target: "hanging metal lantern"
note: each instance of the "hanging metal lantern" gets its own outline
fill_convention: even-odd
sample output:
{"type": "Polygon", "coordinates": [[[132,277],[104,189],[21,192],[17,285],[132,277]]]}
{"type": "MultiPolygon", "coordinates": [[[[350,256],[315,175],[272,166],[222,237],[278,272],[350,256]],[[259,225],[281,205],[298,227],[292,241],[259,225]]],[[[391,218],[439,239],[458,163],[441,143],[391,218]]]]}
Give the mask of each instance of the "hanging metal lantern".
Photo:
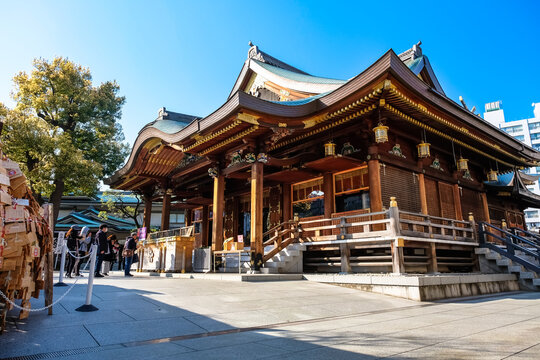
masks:
{"type": "Polygon", "coordinates": [[[426,158],[430,156],[430,143],[427,143],[423,141],[423,142],[417,145],[418,155],[419,158],[426,158]]]}
{"type": "Polygon", "coordinates": [[[330,141],[325,144],[324,145],[325,152],[325,156],[334,156],[335,154],[335,150],[336,144],[331,141],[330,141]]]}
{"type": "Polygon", "coordinates": [[[498,172],[494,170],[490,170],[487,174],[487,180],[490,181],[497,181],[498,179],[498,172]]]}
{"type": "Polygon", "coordinates": [[[465,159],[461,157],[460,158],[457,162],[457,168],[459,171],[463,171],[468,170],[468,159],[465,159]]]}
{"type": "Polygon", "coordinates": [[[375,136],[375,142],[378,143],[384,143],[388,141],[388,131],[389,127],[385,126],[381,123],[379,123],[377,127],[373,128],[373,129],[375,136]]]}

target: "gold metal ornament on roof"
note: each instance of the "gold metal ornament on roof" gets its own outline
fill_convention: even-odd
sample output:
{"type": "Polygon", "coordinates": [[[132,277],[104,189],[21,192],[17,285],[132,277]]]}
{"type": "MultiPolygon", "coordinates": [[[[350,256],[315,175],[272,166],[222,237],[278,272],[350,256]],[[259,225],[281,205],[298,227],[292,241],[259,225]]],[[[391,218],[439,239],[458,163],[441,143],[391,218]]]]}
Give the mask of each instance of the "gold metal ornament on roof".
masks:
{"type": "Polygon", "coordinates": [[[457,162],[457,169],[460,171],[464,171],[468,170],[468,159],[463,159],[465,158],[461,157],[460,158],[457,162]]]}
{"type": "Polygon", "coordinates": [[[335,150],[336,144],[331,141],[330,141],[324,144],[325,153],[325,156],[334,156],[335,154],[335,150]]]}
{"type": "Polygon", "coordinates": [[[375,136],[375,142],[378,143],[384,143],[388,141],[388,131],[389,127],[385,126],[381,123],[379,123],[377,127],[373,128],[373,129],[375,136]]]}
{"type": "Polygon", "coordinates": [[[497,181],[498,179],[498,172],[494,170],[490,170],[487,174],[487,180],[491,182],[493,181],[497,181]]]}
{"type": "Polygon", "coordinates": [[[425,143],[427,142],[421,141],[423,142],[417,145],[418,155],[419,158],[426,158],[430,156],[430,143],[425,143]]]}

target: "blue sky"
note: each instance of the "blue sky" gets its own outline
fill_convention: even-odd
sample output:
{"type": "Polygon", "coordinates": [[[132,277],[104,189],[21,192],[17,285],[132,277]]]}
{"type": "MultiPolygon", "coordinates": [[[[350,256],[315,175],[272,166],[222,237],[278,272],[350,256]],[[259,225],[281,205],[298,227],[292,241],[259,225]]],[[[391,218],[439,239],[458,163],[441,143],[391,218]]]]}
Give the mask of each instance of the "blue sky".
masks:
{"type": "Polygon", "coordinates": [[[313,75],[345,79],[355,76],[391,48],[397,53],[403,52],[421,39],[424,54],[428,56],[438,78],[448,96],[456,101],[462,94],[470,108],[474,105],[483,112],[485,102],[502,100],[507,120],[533,117],[531,103],[540,101],[539,43],[540,27],[539,19],[540,1],[487,2],[357,1],[266,1],[107,1],[22,1],[0,0],[0,32],[2,39],[0,54],[0,101],[12,106],[9,95],[12,88],[11,79],[18,71],[30,71],[33,57],[51,59],[55,56],[64,56],[91,69],[95,82],[116,79],[126,100],[121,121],[128,143],[133,144],[139,130],[147,123],[156,118],[158,109],[163,106],[174,111],[203,116],[208,115],[225,101],[246,58],[250,40],[266,52],[313,75]]]}

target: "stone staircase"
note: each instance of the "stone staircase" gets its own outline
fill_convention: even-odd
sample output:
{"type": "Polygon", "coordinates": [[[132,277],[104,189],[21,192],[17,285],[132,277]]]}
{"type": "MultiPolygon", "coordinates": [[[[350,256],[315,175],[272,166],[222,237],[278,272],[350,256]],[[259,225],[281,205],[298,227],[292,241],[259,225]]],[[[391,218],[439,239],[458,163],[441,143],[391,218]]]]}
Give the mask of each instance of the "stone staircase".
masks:
{"type": "MultiPolygon", "coordinates": [[[[282,273],[280,274],[289,273],[302,273],[303,269],[303,252],[305,249],[305,245],[293,243],[283,249],[267,261],[261,269],[261,273],[271,274],[282,273]]],[[[265,248],[265,253],[273,248],[271,247],[265,248]]]]}
{"type": "MultiPolygon", "coordinates": [[[[488,248],[479,247],[475,249],[475,252],[478,256],[479,265],[482,273],[512,273],[517,275],[520,287],[524,290],[540,291],[540,277],[536,272],[530,271],[520,264],[488,248]]],[[[539,265],[537,259],[522,252],[523,251],[516,250],[515,255],[520,258],[525,260],[531,263],[539,265]]]]}

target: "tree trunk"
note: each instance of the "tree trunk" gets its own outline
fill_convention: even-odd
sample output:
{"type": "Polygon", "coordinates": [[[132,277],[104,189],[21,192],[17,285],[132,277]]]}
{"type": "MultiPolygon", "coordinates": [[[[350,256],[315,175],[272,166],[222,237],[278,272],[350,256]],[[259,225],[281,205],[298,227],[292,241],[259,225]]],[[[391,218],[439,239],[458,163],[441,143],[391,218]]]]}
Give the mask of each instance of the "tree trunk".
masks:
{"type": "Polygon", "coordinates": [[[65,184],[63,180],[55,179],[54,182],[55,187],[54,190],[51,195],[50,200],[53,205],[53,224],[50,224],[52,230],[54,231],[54,227],[57,221],[59,213],[61,200],[65,188],[65,184]]]}

